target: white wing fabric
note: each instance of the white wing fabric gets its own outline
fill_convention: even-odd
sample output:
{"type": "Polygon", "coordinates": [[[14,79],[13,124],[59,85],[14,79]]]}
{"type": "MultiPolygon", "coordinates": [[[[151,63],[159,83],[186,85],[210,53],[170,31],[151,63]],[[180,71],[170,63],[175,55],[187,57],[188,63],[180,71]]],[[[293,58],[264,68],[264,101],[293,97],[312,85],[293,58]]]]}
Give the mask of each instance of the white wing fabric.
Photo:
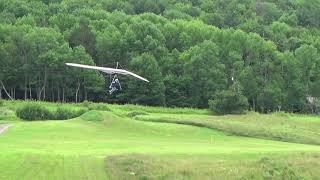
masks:
{"type": "Polygon", "coordinates": [[[88,69],[92,69],[101,71],[108,74],[115,74],[130,75],[135,77],[139,79],[144,81],[149,82],[148,80],[136,74],[129,71],[123,69],[119,69],[103,67],[93,66],[80,64],[72,63],[66,63],[66,65],[76,67],[88,69]]]}

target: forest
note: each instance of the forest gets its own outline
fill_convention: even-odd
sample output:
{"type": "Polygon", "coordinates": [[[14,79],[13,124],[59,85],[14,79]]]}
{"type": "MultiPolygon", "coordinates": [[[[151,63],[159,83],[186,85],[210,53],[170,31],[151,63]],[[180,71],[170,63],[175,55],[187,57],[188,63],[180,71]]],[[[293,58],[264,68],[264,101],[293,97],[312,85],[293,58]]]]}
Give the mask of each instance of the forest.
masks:
{"type": "Polygon", "coordinates": [[[281,111],[311,113],[320,112],[320,0],[114,0],[0,0],[0,99],[26,99],[60,102],[102,101],[112,103],[126,103],[175,107],[192,107],[207,108],[210,100],[222,94],[234,93],[247,101],[249,110],[262,112],[281,111]],[[149,79],[150,83],[141,82],[133,78],[122,76],[118,79],[122,82],[123,90],[111,96],[107,93],[110,77],[95,71],[85,70],[64,66],[68,62],[110,67],[115,67],[117,61],[123,67],[149,79]]]}

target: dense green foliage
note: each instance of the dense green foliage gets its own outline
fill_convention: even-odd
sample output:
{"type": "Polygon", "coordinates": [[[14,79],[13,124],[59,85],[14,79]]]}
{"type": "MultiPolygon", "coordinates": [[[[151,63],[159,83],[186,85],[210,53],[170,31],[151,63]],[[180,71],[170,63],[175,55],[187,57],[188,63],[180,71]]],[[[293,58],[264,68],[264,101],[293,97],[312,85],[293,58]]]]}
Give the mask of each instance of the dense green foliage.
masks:
{"type": "Polygon", "coordinates": [[[239,88],[248,100],[251,109],[262,112],[281,110],[297,112],[319,112],[319,106],[307,99],[319,98],[320,76],[320,22],[320,0],[312,0],[265,1],[257,0],[176,0],[172,1],[164,0],[153,1],[149,0],[44,0],[40,1],[30,0],[1,0],[0,8],[0,97],[5,98],[11,97],[17,99],[35,99],[51,101],[72,101],[76,102],[85,100],[158,105],[192,107],[208,107],[208,101],[215,94],[230,88],[235,83],[239,84],[239,88]],[[152,81],[148,84],[126,77],[121,77],[124,91],[112,96],[106,96],[106,87],[109,82],[109,77],[104,81],[103,75],[96,72],[66,67],[63,63],[68,62],[113,66],[118,61],[124,68],[134,71],[152,81]]]}
{"type": "Polygon", "coordinates": [[[213,99],[211,100],[209,100],[209,106],[212,111],[217,113],[219,114],[238,113],[243,113],[248,107],[248,102],[246,97],[239,93],[229,90],[225,90],[215,94],[213,99]]]}
{"type": "Polygon", "coordinates": [[[62,107],[58,107],[56,111],[54,113],[54,118],[52,119],[61,120],[65,120],[75,118],[80,116],[86,112],[86,110],[85,109],[77,110],[67,109],[62,107]]]}
{"type": "Polygon", "coordinates": [[[31,104],[24,105],[24,106],[17,109],[16,111],[16,115],[20,118],[26,120],[40,120],[53,119],[54,117],[54,115],[46,108],[40,105],[41,104],[29,103],[31,104]]]}
{"type": "Polygon", "coordinates": [[[133,117],[143,115],[147,115],[149,114],[143,111],[131,111],[127,113],[128,118],[129,117],[133,117]]]}
{"type": "Polygon", "coordinates": [[[103,103],[95,103],[87,101],[83,101],[81,105],[89,110],[95,110],[106,111],[110,111],[109,107],[107,107],[109,106],[103,103]]]}
{"type": "Polygon", "coordinates": [[[27,120],[63,120],[70,119],[81,116],[83,114],[88,111],[86,110],[88,109],[78,109],[76,110],[68,108],[63,107],[59,107],[54,110],[52,110],[38,103],[34,102],[30,102],[18,108],[17,107],[16,114],[17,116],[22,119],[27,120]]]}

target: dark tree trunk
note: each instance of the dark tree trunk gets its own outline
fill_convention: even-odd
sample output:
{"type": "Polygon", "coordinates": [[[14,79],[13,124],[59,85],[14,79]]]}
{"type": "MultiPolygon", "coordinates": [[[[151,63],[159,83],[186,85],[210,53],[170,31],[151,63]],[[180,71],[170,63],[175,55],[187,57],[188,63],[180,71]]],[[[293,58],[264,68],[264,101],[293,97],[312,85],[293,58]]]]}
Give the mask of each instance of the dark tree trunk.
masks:
{"type": "Polygon", "coordinates": [[[54,90],[54,89],[52,85],[51,92],[51,101],[54,102],[55,101],[54,90]]]}
{"type": "Polygon", "coordinates": [[[60,88],[58,86],[57,97],[57,101],[60,102],[60,88]]]}
{"type": "Polygon", "coordinates": [[[24,98],[26,101],[27,97],[27,88],[28,90],[27,85],[27,78],[25,75],[25,79],[24,90],[24,98]]]}
{"type": "Polygon", "coordinates": [[[15,98],[15,88],[11,88],[11,96],[14,100],[15,98]]]}
{"type": "Polygon", "coordinates": [[[40,80],[40,75],[38,78],[38,83],[36,84],[38,84],[36,89],[38,90],[36,90],[37,92],[36,91],[37,97],[36,97],[39,101],[40,99],[41,93],[40,82],[41,78],[40,80]]]}
{"type": "Polygon", "coordinates": [[[87,96],[88,94],[86,86],[86,80],[84,76],[83,81],[83,94],[84,100],[88,101],[86,100],[88,100],[87,96]]]}
{"type": "Polygon", "coordinates": [[[76,103],[78,103],[78,97],[80,86],[80,82],[78,78],[78,84],[76,92],[76,103]]]}
{"type": "Polygon", "coordinates": [[[43,92],[43,100],[47,99],[46,98],[46,92],[47,78],[47,67],[45,67],[44,72],[44,77],[43,92]]]}
{"type": "Polygon", "coordinates": [[[30,81],[29,82],[29,99],[32,99],[32,91],[30,81]]]}
{"type": "Polygon", "coordinates": [[[62,96],[62,102],[66,102],[65,99],[65,90],[63,86],[62,93],[63,93],[62,96]]]}
{"type": "Polygon", "coordinates": [[[88,93],[85,87],[84,89],[84,93],[86,102],[88,99],[88,93]]]}

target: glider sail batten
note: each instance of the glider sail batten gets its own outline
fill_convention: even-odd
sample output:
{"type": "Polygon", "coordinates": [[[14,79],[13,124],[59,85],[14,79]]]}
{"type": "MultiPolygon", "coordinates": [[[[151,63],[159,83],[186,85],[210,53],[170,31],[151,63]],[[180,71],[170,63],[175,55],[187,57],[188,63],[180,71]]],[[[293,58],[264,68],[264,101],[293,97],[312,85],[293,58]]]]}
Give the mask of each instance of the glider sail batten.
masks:
{"type": "Polygon", "coordinates": [[[130,73],[128,74],[135,77],[144,81],[149,82],[148,80],[138,75],[131,72],[127,72],[130,73]]]}
{"type": "Polygon", "coordinates": [[[130,75],[135,77],[139,79],[144,81],[149,82],[148,80],[136,74],[126,70],[121,69],[117,69],[104,67],[93,66],[80,64],[72,63],[66,63],[66,65],[76,67],[88,69],[98,70],[108,74],[115,74],[130,75]]]}

